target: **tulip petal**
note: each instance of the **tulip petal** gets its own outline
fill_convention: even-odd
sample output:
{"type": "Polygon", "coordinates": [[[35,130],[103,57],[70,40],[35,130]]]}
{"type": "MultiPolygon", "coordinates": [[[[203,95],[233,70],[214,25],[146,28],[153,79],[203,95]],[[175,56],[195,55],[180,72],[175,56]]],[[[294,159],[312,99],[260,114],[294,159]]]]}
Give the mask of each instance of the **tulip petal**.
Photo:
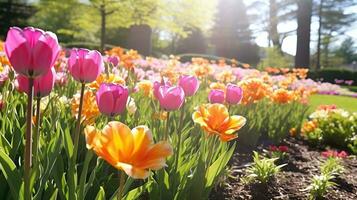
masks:
{"type": "Polygon", "coordinates": [[[136,168],[129,164],[124,163],[120,162],[118,162],[115,166],[116,168],[121,169],[128,175],[133,178],[136,179],[146,179],[150,174],[149,170],[142,169],[140,168],[136,168]]]}
{"type": "Polygon", "coordinates": [[[6,40],[5,45],[5,51],[10,62],[14,68],[17,72],[23,75],[28,75],[28,67],[30,67],[31,63],[31,51],[27,43],[26,37],[25,37],[20,28],[14,27],[8,31],[6,40]]]}
{"type": "Polygon", "coordinates": [[[108,146],[110,147],[108,151],[113,157],[113,154],[118,154],[118,150],[119,151],[119,155],[114,155],[115,156],[119,156],[120,159],[124,161],[129,160],[132,154],[134,146],[133,141],[133,137],[129,128],[129,127],[124,124],[120,122],[112,121],[103,130],[104,134],[107,134],[107,137],[111,139],[108,144],[108,146]]]}

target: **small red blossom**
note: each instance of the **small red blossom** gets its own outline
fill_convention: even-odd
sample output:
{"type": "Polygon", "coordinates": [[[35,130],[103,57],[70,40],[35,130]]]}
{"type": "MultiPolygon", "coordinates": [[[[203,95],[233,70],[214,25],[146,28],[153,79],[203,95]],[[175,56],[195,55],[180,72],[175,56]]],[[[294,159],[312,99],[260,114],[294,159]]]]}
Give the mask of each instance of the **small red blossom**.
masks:
{"type": "Polygon", "coordinates": [[[321,153],[322,156],[327,158],[332,157],[342,158],[346,158],[348,155],[345,151],[340,151],[340,152],[332,150],[328,150],[321,153]]]}
{"type": "Polygon", "coordinates": [[[286,152],[288,151],[288,147],[284,145],[277,146],[273,145],[270,145],[268,149],[270,150],[268,151],[277,152],[286,152]]]}
{"type": "Polygon", "coordinates": [[[282,145],[278,147],[278,150],[282,152],[288,152],[288,147],[284,145],[282,145]]]}
{"type": "Polygon", "coordinates": [[[319,105],[317,109],[318,110],[326,110],[327,111],[337,109],[337,106],[334,104],[330,104],[332,105],[319,105]]]}

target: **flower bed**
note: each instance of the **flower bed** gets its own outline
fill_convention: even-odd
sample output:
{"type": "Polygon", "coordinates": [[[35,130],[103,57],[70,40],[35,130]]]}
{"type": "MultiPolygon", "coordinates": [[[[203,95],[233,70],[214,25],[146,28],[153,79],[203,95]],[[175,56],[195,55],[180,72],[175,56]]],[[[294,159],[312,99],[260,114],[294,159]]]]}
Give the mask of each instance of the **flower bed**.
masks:
{"type": "MultiPolygon", "coordinates": [[[[227,177],[225,168],[236,151],[236,147],[250,149],[262,144],[279,144],[290,136],[300,136],[300,130],[307,135],[306,126],[303,122],[308,106],[309,96],[319,90],[316,86],[320,84],[306,79],[307,69],[270,69],[266,71],[259,71],[245,64],[227,64],[224,60],[212,61],[201,58],[193,58],[191,62],[180,62],[179,58],[173,56],[166,60],[149,57],[143,58],[134,50],[126,51],[118,47],[109,50],[103,55],[96,50],[78,49],[60,49],[55,34],[29,27],[23,29],[11,28],[1,53],[0,144],[0,199],[93,199],[123,199],[149,198],[154,199],[207,199],[213,189],[227,177]]],[[[259,167],[249,168],[252,173],[251,178],[259,176],[258,182],[268,183],[271,177],[279,174],[286,164],[276,162],[283,161],[290,146],[271,146],[270,158],[265,158],[256,153],[255,164],[265,166],[269,176],[260,175],[259,167]]],[[[347,146],[354,144],[349,134],[347,146]]]]}

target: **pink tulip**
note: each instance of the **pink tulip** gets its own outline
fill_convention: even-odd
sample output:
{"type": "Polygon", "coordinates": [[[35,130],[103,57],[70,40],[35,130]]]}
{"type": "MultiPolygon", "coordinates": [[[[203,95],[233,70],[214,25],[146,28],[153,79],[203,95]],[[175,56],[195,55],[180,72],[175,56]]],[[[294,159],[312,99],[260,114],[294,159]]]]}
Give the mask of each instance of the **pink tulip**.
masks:
{"type": "Polygon", "coordinates": [[[118,66],[119,62],[119,57],[115,56],[110,56],[107,58],[107,62],[111,63],[114,67],[118,66]]]}
{"type": "Polygon", "coordinates": [[[123,113],[126,107],[126,105],[128,98],[129,92],[127,88],[123,86],[110,83],[104,83],[102,84],[101,84],[96,94],[96,99],[98,107],[101,113],[106,115],[109,116],[114,116],[123,113]]]}
{"type": "Polygon", "coordinates": [[[226,90],[226,102],[230,104],[238,104],[241,100],[243,96],[243,89],[238,86],[234,84],[228,84],[226,90]]]}
{"type": "Polygon", "coordinates": [[[218,103],[223,104],[225,99],[224,92],[225,91],[214,89],[210,91],[208,98],[210,103],[218,103]]]}
{"type": "Polygon", "coordinates": [[[153,85],[153,93],[155,98],[158,99],[159,97],[159,90],[160,86],[166,86],[170,87],[171,85],[172,84],[168,81],[166,81],[162,80],[161,82],[155,81],[153,85]]]}
{"type": "Polygon", "coordinates": [[[57,58],[59,54],[60,48],[55,34],[51,32],[45,32],[42,30],[31,27],[27,27],[23,29],[23,30],[17,27],[11,27],[7,34],[7,37],[5,43],[5,51],[8,58],[15,71],[20,74],[25,76],[34,78],[43,75],[48,72],[50,68],[54,65],[57,58]]]}
{"type": "Polygon", "coordinates": [[[82,49],[73,49],[68,60],[68,67],[70,72],[74,79],[82,83],[89,83],[95,81],[99,74],[104,70],[104,66],[103,59],[101,55],[98,51],[94,50],[82,49]]]}
{"type": "MultiPolygon", "coordinates": [[[[54,86],[56,75],[55,69],[52,67],[45,75],[38,77],[34,79],[34,96],[38,98],[44,97],[50,94],[54,86]]],[[[18,85],[18,89],[20,92],[24,92],[28,94],[29,85],[29,81],[27,77],[23,75],[20,74],[16,77],[18,85]]]]}
{"type": "Polygon", "coordinates": [[[185,95],[184,91],[181,87],[177,86],[169,87],[171,86],[165,85],[164,86],[160,86],[159,89],[158,99],[161,107],[167,111],[170,111],[179,109],[182,105],[184,101],[185,95]]]}
{"type": "Polygon", "coordinates": [[[185,96],[193,96],[197,91],[199,87],[199,83],[198,79],[194,76],[184,75],[185,76],[180,76],[178,85],[183,88],[184,92],[185,92],[185,96]]]}

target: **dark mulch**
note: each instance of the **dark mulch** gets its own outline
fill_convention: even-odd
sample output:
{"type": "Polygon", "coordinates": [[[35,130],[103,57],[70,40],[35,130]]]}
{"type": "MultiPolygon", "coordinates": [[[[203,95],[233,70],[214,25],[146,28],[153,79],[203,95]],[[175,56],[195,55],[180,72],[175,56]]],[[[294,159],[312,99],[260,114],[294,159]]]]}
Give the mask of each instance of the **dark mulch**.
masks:
{"type": "MultiPolygon", "coordinates": [[[[308,198],[308,192],[306,189],[310,183],[312,176],[320,173],[319,168],[324,159],[321,155],[323,149],[311,147],[304,141],[293,138],[289,138],[283,143],[289,147],[288,158],[282,162],[287,164],[280,173],[267,184],[244,184],[239,179],[245,175],[244,171],[248,165],[252,162],[252,155],[251,150],[243,149],[238,149],[231,161],[230,165],[233,172],[233,177],[228,179],[225,184],[214,189],[210,197],[211,200],[236,199],[252,199],[256,200],[275,199],[289,199],[300,200],[308,198]]],[[[325,197],[326,200],[357,200],[357,161],[356,156],[350,156],[342,161],[345,168],[344,173],[334,180],[337,186],[333,186],[325,197]]],[[[258,151],[262,151],[262,147],[258,147],[258,151]]]]}

